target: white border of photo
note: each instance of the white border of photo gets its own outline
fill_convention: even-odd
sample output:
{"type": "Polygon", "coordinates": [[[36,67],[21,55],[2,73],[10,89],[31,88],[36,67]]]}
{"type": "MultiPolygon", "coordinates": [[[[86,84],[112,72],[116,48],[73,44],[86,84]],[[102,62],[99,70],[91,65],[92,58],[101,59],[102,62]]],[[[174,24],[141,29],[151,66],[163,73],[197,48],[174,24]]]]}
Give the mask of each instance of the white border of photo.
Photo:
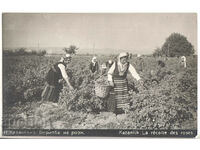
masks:
{"type": "MultiPolygon", "coordinates": [[[[19,0],[15,1],[9,0],[0,0],[0,6],[1,12],[44,12],[51,13],[59,12],[57,13],[87,12],[92,12],[90,13],[99,12],[117,12],[121,13],[130,12],[147,12],[145,13],[153,12],[157,13],[162,12],[194,12],[198,13],[198,21],[199,19],[200,11],[199,7],[198,0],[181,0],[183,1],[175,0],[169,0],[165,1],[157,0],[140,0],[136,1],[130,0],[122,0],[118,1],[114,0],[64,0],[45,1],[37,0],[19,0]]],[[[190,139],[158,139],[160,140],[141,138],[125,138],[121,139],[121,138],[110,139],[106,138],[85,138],[91,140],[79,139],[73,140],[69,139],[65,140],[61,139],[47,140],[36,139],[28,140],[0,140],[0,144],[2,149],[13,149],[20,148],[21,150],[26,149],[33,149],[37,148],[46,149],[59,149],[63,148],[80,149],[86,148],[87,149],[102,149],[102,145],[107,149],[147,149],[151,148],[156,149],[167,149],[171,148],[186,149],[192,149],[197,148],[197,142],[199,147],[199,141],[190,139]]],[[[2,92],[2,79],[1,77],[0,84],[0,89],[2,92]]],[[[2,68],[2,62],[1,60],[0,67],[0,71],[2,68]]],[[[1,16],[1,30],[2,28],[2,14],[1,16]]],[[[197,138],[200,138],[200,134],[199,130],[197,138]]],[[[198,109],[200,108],[199,99],[198,101],[198,109]]],[[[1,37],[0,43],[2,44],[2,35],[1,37]]],[[[2,111],[2,105],[0,105],[0,110],[2,111]]],[[[198,113],[198,123],[199,121],[199,110],[198,113]]],[[[0,97],[2,103],[2,93],[0,97]]],[[[2,54],[1,52],[0,56],[2,60],[2,54]]],[[[0,76],[2,77],[2,72],[1,71],[0,76]]],[[[2,114],[1,112],[0,117],[2,118],[2,114]]],[[[199,36],[199,30],[198,31],[198,38],[199,36]]],[[[199,94],[199,88],[198,89],[198,96],[199,94]]],[[[197,28],[199,29],[199,23],[197,28]]],[[[198,80],[199,78],[199,72],[198,74],[198,80]]],[[[198,124],[198,129],[199,129],[199,123],[198,124]]],[[[2,34],[2,29],[1,31],[1,36],[2,34]]],[[[199,61],[198,66],[199,68],[199,61]]],[[[199,40],[198,43],[199,46],[199,40]]]]}

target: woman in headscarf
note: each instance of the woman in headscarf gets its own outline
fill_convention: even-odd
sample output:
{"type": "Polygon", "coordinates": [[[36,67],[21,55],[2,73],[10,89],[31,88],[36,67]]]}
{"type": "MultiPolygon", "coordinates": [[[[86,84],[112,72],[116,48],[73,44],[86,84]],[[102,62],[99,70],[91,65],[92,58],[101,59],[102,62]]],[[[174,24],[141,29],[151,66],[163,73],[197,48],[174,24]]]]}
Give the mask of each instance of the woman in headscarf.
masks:
{"type": "Polygon", "coordinates": [[[90,62],[89,68],[92,74],[93,73],[97,73],[99,70],[99,66],[97,61],[97,57],[94,56],[92,59],[91,64],[90,62]]]}
{"type": "Polygon", "coordinates": [[[67,63],[68,65],[71,61],[71,56],[70,54],[66,54],[63,58],[62,56],[61,59],[51,67],[47,74],[46,79],[46,85],[42,93],[41,98],[42,96],[42,101],[48,101],[57,102],[59,97],[59,94],[62,88],[62,86],[59,82],[59,80],[63,78],[66,82],[70,89],[71,90],[73,90],[73,88],[70,83],[69,80],[69,78],[66,72],[67,63]]]}
{"type": "Polygon", "coordinates": [[[107,68],[106,63],[103,63],[101,66],[101,74],[102,76],[106,76],[107,74],[107,68]]]}
{"type": "Polygon", "coordinates": [[[186,57],[185,56],[181,56],[181,67],[182,65],[185,69],[186,67],[186,57]]]}
{"type": "Polygon", "coordinates": [[[133,66],[128,62],[128,54],[124,52],[125,53],[120,53],[118,57],[118,60],[115,62],[113,64],[109,70],[108,73],[108,80],[110,84],[110,85],[114,87],[112,91],[110,93],[110,97],[108,98],[107,109],[117,114],[125,113],[124,112],[124,110],[128,108],[129,108],[130,103],[128,99],[128,86],[127,77],[127,73],[130,72],[134,78],[138,81],[142,81],[140,77],[133,66]]]}
{"type": "Polygon", "coordinates": [[[112,66],[113,62],[111,59],[110,60],[106,62],[106,66],[109,68],[112,66]]]}

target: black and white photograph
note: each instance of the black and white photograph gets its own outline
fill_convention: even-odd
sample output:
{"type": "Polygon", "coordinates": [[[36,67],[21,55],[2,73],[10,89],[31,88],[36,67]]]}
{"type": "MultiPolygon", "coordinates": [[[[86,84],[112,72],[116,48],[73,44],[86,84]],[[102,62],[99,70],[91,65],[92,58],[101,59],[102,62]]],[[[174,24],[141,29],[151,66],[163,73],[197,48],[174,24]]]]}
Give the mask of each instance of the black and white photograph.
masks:
{"type": "Polygon", "coordinates": [[[9,137],[15,136],[52,137],[67,137],[71,136],[90,137],[195,137],[197,133],[197,31],[197,13],[2,13],[2,79],[3,83],[2,118],[2,136],[9,137]]]}

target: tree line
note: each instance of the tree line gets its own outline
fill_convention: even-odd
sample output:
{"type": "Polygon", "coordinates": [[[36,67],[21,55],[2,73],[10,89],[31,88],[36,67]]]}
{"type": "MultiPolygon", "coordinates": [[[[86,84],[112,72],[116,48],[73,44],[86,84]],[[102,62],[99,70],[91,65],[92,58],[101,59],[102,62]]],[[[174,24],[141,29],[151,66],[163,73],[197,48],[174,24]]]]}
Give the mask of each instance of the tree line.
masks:
{"type": "Polygon", "coordinates": [[[185,36],[180,34],[181,33],[172,33],[165,41],[161,48],[158,47],[154,50],[153,55],[154,56],[164,56],[171,57],[188,56],[193,55],[195,51],[193,45],[189,42],[185,36]]]}
{"type": "Polygon", "coordinates": [[[37,51],[35,50],[27,51],[27,49],[25,48],[17,48],[19,49],[9,50],[5,50],[3,51],[3,55],[10,56],[19,56],[28,55],[32,55],[43,56],[47,53],[46,50],[41,50],[37,51]]]}
{"type": "MultiPolygon", "coordinates": [[[[159,47],[158,47],[154,50],[153,55],[155,57],[162,56],[169,57],[173,57],[186,56],[193,55],[195,51],[193,45],[189,42],[185,36],[180,34],[181,33],[172,33],[165,41],[161,48],[159,47]]],[[[42,50],[38,51],[34,50],[30,51],[27,51],[26,48],[18,48],[20,49],[10,50],[4,50],[3,53],[5,55],[34,55],[43,56],[47,53],[46,50],[42,50]]],[[[77,52],[77,51],[79,48],[74,45],[70,45],[69,47],[64,47],[63,50],[65,53],[74,54],[74,56],[77,52]]]]}

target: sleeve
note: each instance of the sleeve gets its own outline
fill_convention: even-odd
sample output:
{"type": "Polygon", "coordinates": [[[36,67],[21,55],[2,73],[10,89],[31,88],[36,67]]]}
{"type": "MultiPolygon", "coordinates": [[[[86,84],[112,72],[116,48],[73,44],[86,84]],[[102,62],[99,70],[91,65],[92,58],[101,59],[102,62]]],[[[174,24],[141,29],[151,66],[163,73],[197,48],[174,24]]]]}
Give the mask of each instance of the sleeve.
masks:
{"type": "Polygon", "coordinates": [[[129,67],[129,71],[132,75],[137,81],[141,79],[139,75],[136,71],[134,67],[130,64],[129,67]]]}
{"type": "Polygon", "coordinates": [[[109,70],[108,73],[108,81],[112,81],[111,82],[113,81],[112,78],[113,73],[115,69],[115,61],[109,70]]]}
{"type": "Polygon", "coordinates": [[[61,72],[63,78],[68,78],[68,76],[66,72],[65,67],[63,64],[59,64],[58,67],[60,68],[61,72]]]}

